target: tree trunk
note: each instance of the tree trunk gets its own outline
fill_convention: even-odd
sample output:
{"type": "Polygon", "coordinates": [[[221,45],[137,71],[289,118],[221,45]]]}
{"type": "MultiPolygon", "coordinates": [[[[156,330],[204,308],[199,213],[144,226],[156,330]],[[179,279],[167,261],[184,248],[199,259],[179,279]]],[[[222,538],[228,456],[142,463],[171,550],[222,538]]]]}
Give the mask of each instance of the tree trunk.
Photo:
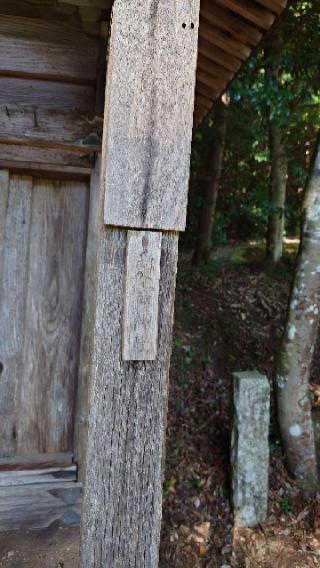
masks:
{"type": "Polygon", "coordinates": [[[319,321],[320,301],[320,146],[320,135],[318,139],[315,157],[306,189],[303,211],[302,237],[283,341],[277,367],[276,380],[278,411],[278,417],[288,470],[297,479],[312,485],[317,482],[317,464],[309,392],[309,384],[310,370],[319,321]]]}
{"type": "MultiPolygon", "coordinates": [[[[284,142],[283,138],[282,127],[279,123],[279,117],[275,117],[272,109],[269,107],[268,111],[269,141],[271,167],[270,188],[270,200],[271,210],[269,214],[267,235],[266,256],[266,261],[273,264],[277,263],[281,260],[283,252],[283,239],[285,222],[284,211],[286,199],[287,171],[287,160],[284,142]]],[[[266,74],[267,88],[279,88],[279,59],[283,46],[282,36],[278,33],[272,40],[265,51],[266,61],[266,74]]]]}
{"type": "Polygon", "coordinates": [[[211,244],[213,227],[222,168],[226,136],[227,116],[227,106],[222,97],[216,102],[214,114],[214,139],[208,163],[208,170],[209,174],[205,182],[202,198],[199,221],[197,239],[194,253],[192,261],[194,265],[198,265],[202,261],[208,262],[212,246],[211,244]]]}

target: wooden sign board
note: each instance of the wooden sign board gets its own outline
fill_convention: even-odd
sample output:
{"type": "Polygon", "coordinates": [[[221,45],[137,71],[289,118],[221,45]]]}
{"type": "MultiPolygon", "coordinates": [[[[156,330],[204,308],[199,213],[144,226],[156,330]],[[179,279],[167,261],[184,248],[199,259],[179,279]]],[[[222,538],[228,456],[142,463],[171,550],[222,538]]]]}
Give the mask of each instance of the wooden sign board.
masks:
{"type": "Polygon", "coordinates": [[[123,329],[123,360],[145,361],[156,359],[158,338],[158,314],[161,246],[162,236],[161,232],[137,231],[128,231],[126,270],[126,280],[124,314],[123,329]]]}
{"type": "Polygon", "coordinates": [[[145,0],[116,0],[114,4],[107,81],[105,124],[105,135],[106,145],[104,154],[105,186],[105,198],[104,219],[106,225],[136,228],[181,231],[185,229],[191,142],[191,128],[194,103],[194,98],[199,18],[199,0],[145,0]]]}

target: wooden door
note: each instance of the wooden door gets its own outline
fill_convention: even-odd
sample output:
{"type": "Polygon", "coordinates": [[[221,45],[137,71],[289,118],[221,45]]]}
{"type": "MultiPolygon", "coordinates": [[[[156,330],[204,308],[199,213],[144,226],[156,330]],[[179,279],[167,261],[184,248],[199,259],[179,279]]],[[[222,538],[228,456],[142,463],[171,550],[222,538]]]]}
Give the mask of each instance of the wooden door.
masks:
{"type": "Polygon", "coordinates": [[[77,181],[60,181],[13,174],[1,169],[0,174],[0,429],[0,485],[14,485],[14,478],[6,482],[1,481],[2,472],[16,470],[29,471],[33,468],[64,469],[68,470],[67,480],[75,479],[75,469],[72,465],[74,430],[74,405],[79,362],[83,287],[89,194],[88,183],[77,181]]]}

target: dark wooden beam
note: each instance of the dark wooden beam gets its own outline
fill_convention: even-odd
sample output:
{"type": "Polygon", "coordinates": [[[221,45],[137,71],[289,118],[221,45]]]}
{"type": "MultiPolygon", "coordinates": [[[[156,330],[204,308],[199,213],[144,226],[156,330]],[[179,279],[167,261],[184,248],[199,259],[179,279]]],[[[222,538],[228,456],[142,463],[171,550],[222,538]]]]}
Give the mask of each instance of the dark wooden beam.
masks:
{"type": "Polygon", "coordinates": [[[80,171],[91,170],[94,164],[93,155],[86,152],[74,151],[63,148],[63,149],[11,144],[0,143],[0,160],[3,168],[6,167],[10,168],[13,167],[19,168],[21,164],[29,164],[30,167],[35,164],[42,171],[50,170],[51,167],[58,171],[59,169],[63,170],[69,168],[80,171]],[[4,164],[10,164],[10,166],[4,166],[4,164]]]}
{"type": "Polygon", "coordinates": [[[243,61],[247,59],[251,53],[251,49],[246,45],[232,38],[223,32],[216,29],[209,24],[201,17],[200,24],[199,33],[200,37],[204,39],[218,47],[230,55],[237,57],[243,61]]]}
{"type": "Polygon", "coordinates": [[[215,63],[204,55],[199,52],[198,59],[198,68],[199,68],[205,71],[209,74],[217,78],[222,84],[226,81],[231,81],[234,74],[228,70],[221,66],[215,63]]]}
{"type": "Polygon", "coordinates": [[[197,76],[196,91],[196,95],[197,97],[198,93],[208,98],[213,101],[217,98],[218,98],[219,94],[220,91],[217,89],[207,85],[207,83],[203,83],[197,76]]]}
{"type": "Polygon", "coordinates": [[[197,73],[197,80],[203,84],[209,86],[207,87],[212,88],[213,92],[218,93],[222,93],[227,83],[226,80],[224,83],[220,81],[213,76],[198,68],[197,73]]]}
{"type": "Polygon", "coordinates": [[[201,105],[201,107],[206,109],[209,110],[213,107],[213,101],[204,96],[200,94],[197,94],[196,99],[196,107],[200,105],[201,105]]]}
{"type": "Polygon", "coordinates": [[[218,28],[230,34],[230,35],[244,44],[255,46],[262,38],[262,34],[260,30],[240,17],[235,15],[227,9],[223,9],[210,0],[201,0],[201,16],[216,28],[218,28]]]}
{"type": "Polygon", "coordinates": [[[101,118],[95,118],[91,120],[80,112],[73,110],[63,111],[56,109],[37,108],[8,105],[0,105],[0,143],[25,145],[56,148],[64,148],[84,152],[93,152],[100,151],[102,130],[102,122],[101,118]]]}
{"type": "Polygon", "coordinates": [[[255,0],[261,5],[277,15],[279,15],[283,12],[286,7],[287,3],[287,0],[255,0]]]}
{"type": "Polygon", "coordinates": [[[205,39],[201,37],[199,37],[198,51],[207,57],[211,60],[234,73],[238,71],[242,65],[242,61],[237,57],[232,56],[227,53],[218,47],[217,47],[205,39]]]}
{"type": "Polygon", "coordinates": [[[252,0],[216,0],[219,5],[230,10],[236,14],[238,14],[247,20],[255,24],[260,28],[267,30],[271,27],[275,19],[275,16],[267,10],[263,8],[258,4],[252,0]]]}

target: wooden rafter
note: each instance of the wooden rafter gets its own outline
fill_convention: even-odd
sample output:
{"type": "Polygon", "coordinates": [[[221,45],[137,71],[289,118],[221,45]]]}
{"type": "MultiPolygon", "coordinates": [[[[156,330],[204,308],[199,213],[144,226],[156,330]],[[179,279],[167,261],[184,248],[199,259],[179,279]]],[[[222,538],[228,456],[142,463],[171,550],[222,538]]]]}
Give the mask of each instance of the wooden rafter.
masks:
{"type": "Polygon", "coordinates": [[[267,30],[271,27],[275,18],[274,14],[264,8],[259,4],[251,0],[216,0],[219,4],[237,14],[241,16],[250,22],[254,23],[257,27],[262,29],[267,30]]]}
{"type": "Polygon", "coordinates": [[[201,13],[203,18],[216,27],[226,32],[243,43],[254,46],[261,40],[262,34],[256,27],[242,19],[241,20],[231,12],[223,9],[209,0],[203,0],[201,6],[201,13]]]}
{"type": "Polygon", "coordinates": [[[194,122],[195,128],[199,125],[210,109],[209,102],[212,101],[211,106],[218,97],[223,93],[239,70],[270,29],[276,19],[286,8],[287,0],[201,0],[198,55],[198,62],[194,122]]]}

